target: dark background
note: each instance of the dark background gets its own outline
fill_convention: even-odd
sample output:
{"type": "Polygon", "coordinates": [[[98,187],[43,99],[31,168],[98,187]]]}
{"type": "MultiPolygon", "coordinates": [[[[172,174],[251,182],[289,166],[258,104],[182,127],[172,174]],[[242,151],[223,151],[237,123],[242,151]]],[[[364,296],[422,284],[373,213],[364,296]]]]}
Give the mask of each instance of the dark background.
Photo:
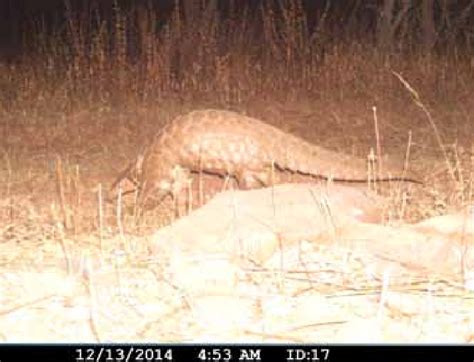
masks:
{"type": "MultiPolygon", "coordinates": [[[[70,14],[81,14],[98,15],[103,19],[112,19],[116,7],[126,12],[135,9],[153,9],[158,16],[157,24],[166,24],[177,2],[173,0],[9,0],[0,0],[0,55],[13,57],[25,49],[25,38],[32,32],[37,32],[39,26],[43,30],[61,32],[70,14]]],[[[307,22],[308,30],[313,31],[324,19],[324,31],[331,37],[341,38],[349,36],[364,37],[369,41],[376,38],[387,24],[395,25],[397,17],[404,2],[400,0],[353,0],[347,1],[303,0],[301,4],[307,22]],[[394,7],[390,11],[393,17],[388,18],[382,14],[392,2],[394,7]]],[[[436,40],[430,34],[429,47],[446,48],[447,43],[466,44],[471,42],[474,37],[474,2],[470,0],[426,0],[413,2],[418,8],[427,3],[433,10],[431,30],[422,24],[424,15],[416,16],[414,8],[404,15],[409,21],[410,26],[405,28],[403,36],[408,39],[405,33],[409,33],[412,40],[420,38],[419,33],[423,28],[425,33],[422,37],[426,38],[426,31],[436,34],[436,40]]],[[[264,4],[266,11],[273,8],[277,15],[279,6],[289,6],[292,1],[260,0],[218,0],[216,4],[221,17],[237,16],[244,13],[255,13],[257,17],[264,4]]],[[[210,1],[185,0],[178,2],[183,9],[187,6],[206,6],[210,1]]]]}

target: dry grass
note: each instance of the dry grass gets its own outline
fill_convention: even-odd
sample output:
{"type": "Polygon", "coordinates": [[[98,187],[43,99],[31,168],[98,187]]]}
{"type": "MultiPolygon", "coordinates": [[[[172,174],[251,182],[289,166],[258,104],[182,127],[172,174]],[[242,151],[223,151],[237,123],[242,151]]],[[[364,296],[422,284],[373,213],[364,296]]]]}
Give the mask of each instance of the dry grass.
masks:
{"type": "Polygon", "coordinates": [[[20,244],[32,252],[52,241],[60,243],[68,266],[74,265],[68,254],[71,247],[88,245],[100,251],[108,240],[128,240],[128,233],[149,232],[168,220],[167,206],[150,214],[140,225],[135,225],[133,215],[105,201],[107,189],[118,173],[165,121],[189,110],[208,107],[238,110],[262,119],[320,145],[365,157],[372,149],[402,161],[409,152],[409,165],[425,178],[426,185],[414,192],[407,207],[405,200],[394,206],[395,218],[412,220],[440,214],[473,202],[474,186],[474,64],[471,56],[460,54],[381,54],[374,46],[353,40],[330,40],[308,32],[299,6],[289,6],[280,20],[270,11],[263,12],[264,16],[244,14],[218,22],[216,10],[206,8],[192,21],[186,21],[176,11],[168,24],[158,28],[154,20],[159,14],[131,10],[126,14],[117,9],[111,21],[71,13],[64,33],[49,33],[39,27],[28,41],[29,51],[16,62],[0,65],[0,241],[20,244]]]}

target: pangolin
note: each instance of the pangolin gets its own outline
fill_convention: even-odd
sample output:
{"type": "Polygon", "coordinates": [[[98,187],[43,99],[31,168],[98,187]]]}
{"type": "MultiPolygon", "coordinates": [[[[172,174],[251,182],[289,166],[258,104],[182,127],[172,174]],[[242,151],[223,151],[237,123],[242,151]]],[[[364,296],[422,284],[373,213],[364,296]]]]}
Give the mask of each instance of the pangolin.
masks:
{"type": "MultiPolygon", "coordinates": [[[[143,204],[152,196],[158,199],[166,194],[178,192],[191,173],[201,172],[214,175],[235,177],[240,188],[253,188],[256,184],[267,185],[272,182],[272,170],[288,171],[318,178],[349,182],[362,182],[368,180],[368,169],[366,160],[320,147],[259,120],[232,111],[208,109],[194,111],[177,117],[162,128],[154,137],[149,147],[119,176],[114,185],[135,171],[140,191],[140,199],[143,204]]],[[[415,179],[402,175],[383,174],[374,178],[378,181],[401,181],[421,183],[415,179]]]]}

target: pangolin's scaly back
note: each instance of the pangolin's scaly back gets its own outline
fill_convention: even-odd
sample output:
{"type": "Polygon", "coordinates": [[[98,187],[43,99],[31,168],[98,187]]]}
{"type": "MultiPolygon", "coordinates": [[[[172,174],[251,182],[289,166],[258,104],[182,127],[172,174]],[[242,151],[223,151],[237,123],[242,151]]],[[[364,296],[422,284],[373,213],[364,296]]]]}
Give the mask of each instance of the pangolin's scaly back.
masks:
{"type": "MultiPolygon", "coordinates": [[[[175,119],[158,134],[152,146],[148,151],[147,161],[149,174],[157,173],[159,169],[166,169],[176,164],[195,170],[200,169],[238,175],[245,171],[258,172],[274,164],[277,168],[339,180],[367,180],[367,162],[363,159],[326,149],[312,144],[302,139],[256,119],[230,111],[214,110],[202,110],[189,113],[175,119]]],[[[377,176],[381,178],[401,178],[400,171],[386,167],[387,173],[377,176]]]]}

